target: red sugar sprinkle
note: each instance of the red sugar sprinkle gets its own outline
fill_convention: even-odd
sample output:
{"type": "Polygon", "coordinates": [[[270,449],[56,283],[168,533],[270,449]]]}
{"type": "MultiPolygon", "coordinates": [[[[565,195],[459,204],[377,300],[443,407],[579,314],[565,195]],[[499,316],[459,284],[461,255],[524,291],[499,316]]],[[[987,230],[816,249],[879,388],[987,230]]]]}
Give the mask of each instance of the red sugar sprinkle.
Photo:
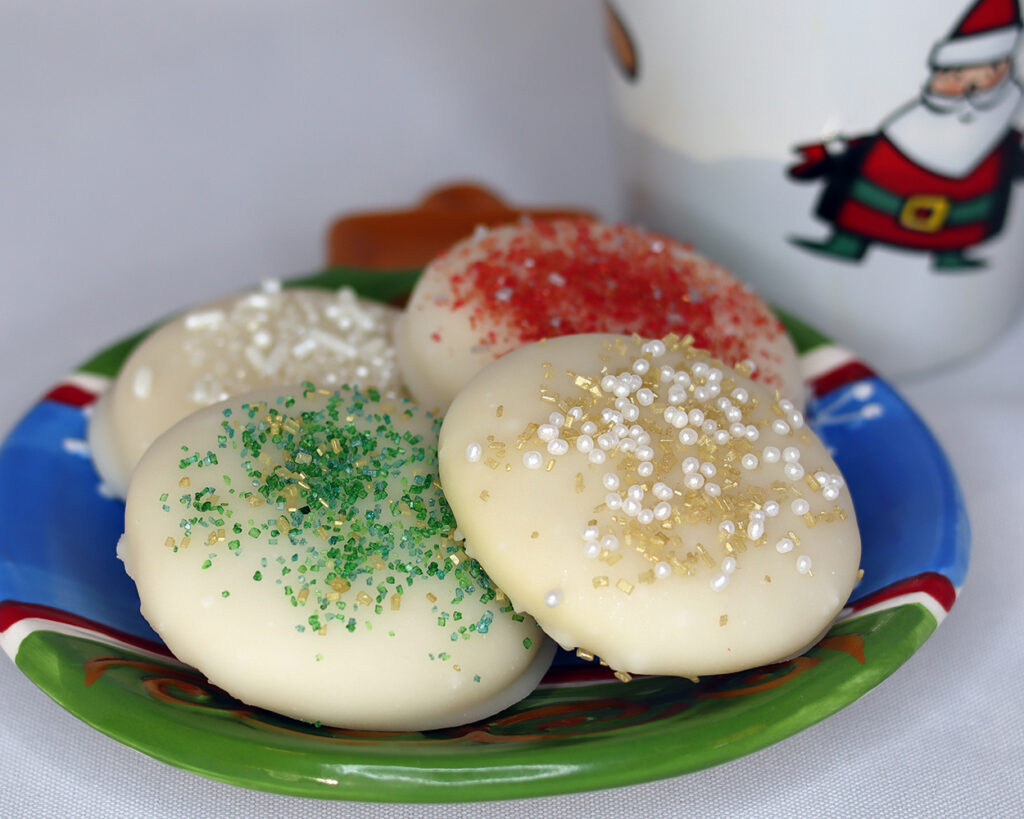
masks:
{"type": "Polygon", "coordinates": [[[452,310],[469,308],[471,327],[481,333],[480,342],[491,344],[499,355],[541,338],[591,332],[634,333],[655,339],[672,333],[693,335],[695,343],[730,364],[758,355],[762,359],[779,360],[762,346],[785,331],[761,300],[721,268],[691,252],[673,240],[626,226],[610,226],[588,220],[562,220],[551,222],[524,222],[514,231],[493,231],[481,239],[461,246],[436,263],[460,266],[462,255],[471,259],[465,269],[449,278],[453,294],[452,310]]]}

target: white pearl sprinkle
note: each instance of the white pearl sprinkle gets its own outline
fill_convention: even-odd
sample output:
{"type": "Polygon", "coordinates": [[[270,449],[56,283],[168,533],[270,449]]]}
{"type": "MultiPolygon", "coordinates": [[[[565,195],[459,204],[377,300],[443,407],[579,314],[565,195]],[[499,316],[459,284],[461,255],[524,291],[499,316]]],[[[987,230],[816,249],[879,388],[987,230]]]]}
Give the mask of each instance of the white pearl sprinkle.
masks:
{"type": "Polygon", "coordinates": [[[654,514],[652,510],[644,507],[637,515],[637,521],[644,525],[648,525],[652,523],[654,519],[654,514]]]}
{"type": "Polygon", "coordinates": [[[738,387],[730,393],[732,399],[739,404],[745,404],[749,399],[749,393],[743,388],[738,387]]]}
{"type": "Polygon", "coordinates": [[[584,414],[584,410],[578,406],[573,406],[567,413],[568,417],[574,420],[578,420],[582,418],[584,414]]]}
{"type": "Polygon", "coordinates": [[[775,550],[781,554],[789,553],[794,547],[794,542],[788,537],[783,537],[778,540],[775,545],[775,550]]]}
{"type": "Polygon", "coordinates": [[[705,378],[710,371],[709,365],[701,361],[699,361],[694,363],[690,370],[690,371],[695,378],[705,378]]]}
{"type": "Polygon", "coordinates": [[[667,399],[671,404],[681,404],[685,402],[687,398],[687,390],[683,385],[675,384],[668,390],[667,399]]]}
{"type": "Polygon", "coordinates": [[[598,432],[598,426],[592,421],[587,421],[583,423],[580,429],[583,434],[591,435],[591,436],[598,432]]]}
{"type": "Polygon", "coordinates": [[[592,437],[584,434],[577,437],[575,444],[578,451],[585,454],[593,450],[594,446],[594,441],[592,437]]]}
{"type": "Polygon", "coordinates": [[[642,501],[646,495],[644,488],[639,484],[632,484],[627,490],[627,497],[631,498],[638,501],[642,501]]]}
{"type": "Polygon", "coordinates": [[[673,490],[666,484],[660,481],[654,484],[651,491],[654,496],[660,500],[670,500],[673,496],[673,490]]]}
{"type": "Polygon", "coordinates": [[[678,371],[671,377],[674,383],[687,387],[691,385],[692,381],[689,374],[684,371],[678,371]]]}
{"type": "Polygon", "coordinates": [[[719,592],[725,589],[729,583],[729,575],[723,572],[720,572],[713,577],[709,583],[710,587],[713,591],[719,592]]]}
{"type": "Polygon", "coordinates": [[[474,463],[480,461],[482,457],[483,451],[482,446],[478,443],[474,442],[467,445],[465,452],[465,457],[468,462],[474,463]]]}
{"type": "Polygon", "coordinates": [[[726,419],[731,423],[738,422],[742,420],[743,415],[741,410],[734,406],[730,405],[725,408],[724,413],[726,419]]]}
{"type": "Polygon", "coordinates": [[[596,442],[598,446],[602,450],[608,450],[613,448],[617,442],[615,436],[610,433],[603,433],[597,437],[596,442]]]}
{"type": "Polygon", "coordinates": [[[653,459],[655,453],[651,447],[646,445],[638,446],[635,455],[642,461],[649,461],[653,459]]]}
{"type": "Polygon", "coordinates": [[[603,377],[600,383],[600,386],[603,391],[607,393],[612,393],[617,384],[617,379],[610,374],[603,377]]]}
{"type": "Polygon", "coordinates": [[[746,428],[745,435],[746,439],[751,442],[754,442],[758,440],[760,435],[759,431],[756,427],[752,425],[748,425],[746,428]]]}
{"type": "Polygon", "coordinates": [[[735,525],[732,521],[728,520],[723,520],[719,525],[719,529],[724,532],[728,534],[734,534],[736,529],[735,525]]]}
{"type": "Polygon", "coordinates": [[[710,497],[719,497],[721,494],[721,487],[718,483],[712,482],[707,482],[704,486],[704,492],[710,497]]]}
{"type": "Polygon", "coordinates": [[[632,368],[633,372],[642,375],[646,374],[650,368],[650,362],[643,358],[633,361],[632,368]]]}
{"type": "Polygon", "coordinates": [[[549,416],[549,423],[557,427],[565,426],[564,425],[566,421],[566,416],[560,412],[554,410],[549,416]]]}
{"type": "Polygon", "coordinates": [[[646,343],[647,348],[646,352],[654,358],[660,357],[666,353],[666,345],[660,340],[652,340],[646,343]]]}
{"type": "Polygon", "coordinates": [[[622,504],[622,499],[616,492],[609,492],[605,498],[605,504],[610,510],[615,511],[621,508],[622,504]]]}
{"type": "Polygon", "coordinates": [[[543,463],[543,457],[540,452],[533,450],[524,453],[523,458],[523,464],[529,469],[539,469],[543,463]]]}
{"type": "Polygon", "coordinates": [[[794,429],[801,429],[804,425],[804,417],[799,411],[795,410],[789,413],[788,418],[789,422],[794,429]]]}
{"type": "Polygon", "coordinates": [[[759,509],[753,509],[749,514],[749,520],[755,521],[763,523],[766,519],[766,514],[763,510],[759,509]]]}
{"type": "Polygon", "coordinates": [[[767,463],[775,463],[779,461],[781,456],[780,450],[773,446],[763,448],[762,455],[763,460],[767,463]]]}
{"type": "Polygon", "coordinates": [[[558,428],[554,425],[549,423],[540,425],[537,429],[537,436],[543,441],[547,442],[555,439],[558,435],[558,428]]]}
{"type": "Polygon", "coordinates": [[[670,504],[664,501],[662,501],[655,505],[653,512],[654,518],[661,521],[667,520],[671,515],[672,508],[670,504]]]}
{"type": "Polygon", "coordinates": [[[790,446],[782,450],[782,459],[787,463],[792,463],[799,462],[801,455],[800,451],[798,448],[790,446]]]}
{"type": "Polygon", "coordinates": [[[713,463],[709,462],[704,462],[699,466],[699,471],[707,478],[711,478],[717,473],[717,469],[713,463]]]}
{"type": "Polygon", "coordinates": [[[650,406],[654,401],[656,397],[653,391],[646,387],[637,391],[637,396],[636,394],[637,402],[642,406],[650,406]]]}
{"type": "Polygon", "coordinates": [[[746,426],[741,423],[737,422],[731,424],[729,428],[730,435],[734,438],[741,438],[745,437],[746,431],[746,426]]]}
{"type": "Polygon", "coordinates": [[[772,430],[779,435],[784,435],[789,434],[791,430],[789,425],[784,419],[776,419],[772,424],[772,430]]]}
{"type": "Polygon", "coordinates": [[[560,456],[566,454],[569,450],[569,446],[568,442],[561,438],[557,438],[548,442],[547,450],[551,455],[560,456]]]}
{"type": "Polygon", "coordinates": [[[654,466],[652,462],[648,461],[642,461],[637,467],[637,474],[645,478],[653,475],[654,471],[654,466]]]}
{"type": "Polygon", "coordinates": [[[552,608],[558,606],[562,599],[562,595],[561,591],[556,589],[557,590],[551,590],[546,593],[544,599],[545,605],[552,608]]]}
{"type": "Polygon", "coordinates": [[[606,489],[610,491],[618,489],[620,485],[620,480],[618,474],[611,472],[603,474],[602,480],[602,484],[606,489]]]}
{"type": "Polygon", "coordinates": [[[840,492],[838,488],[830,485],[826,487],[822,490],[822,495],[826,500],[833,501],[839,498],[840,492]]]}
{"type": "Polygon", "coordinates": [[[805,499],[801,498],[797,498],[791,502],[791,511],[798,516],[806,515],[810,510],[810,503],[805,499]]]}
{"type": "Polygon", "coordinates": [[[707,386],[699,386],[694,389],[693,396],[694,400],[704,403],[714,396],[714,392],[707,386]]]}
{"type": "Polygon", "coordinates": [[[601,464],[605,462],[606,458],[605,452],[599,449],[594,449],[587,455],[589,462],[596,464],[601,464]]]}
{"type": "Polygon", "coordinates": [[[787,399],[784,398],[779,400],[778,404],[781,409],[786,412],[790,412],[794,409],[794,405],[787,399]]]}
{"type": "Polygon", "coordinates": [[[758,468],[759,462],[757,456],[752,453],[747,453],[741,457],[740,462],[741,465],[744,469],[751,470],[758,468]]]}
{"type": "Polygon", "coordinates": [[[704,476],[698,472],[694,472],[687,475],[684,479],[684,485],[689,489],[696,490],[700,489],[704,486],[705,480],[704,476]]]}
{"type": "Polygon", "coordinates": [[[779,514],[780,508],[779,504],[773,500],[769,500],[764,503],[763,510],[767,517],[775,517],[779,514]]]}
{"type": "Polygon", "coordinates": [[[631,517],[636,517],[642,509],[640,502],[630,498],[628,498],[622,501],[622,511],[627,515],[631,517]]]}
{"type": "Polygon", "coordinates": [[[747,531],[747,538],[752,541],[758,541],[764,534],[764,522],[757,520],[752,520],[748,522],[747,531]]]}
{"type": "Polygon", "coordinates": [[[723,446],[729,443],[730,439],[730,436],[727,430],[718,430],[712,437],[716,444],[723,446]]]}
{"type": "Polygon", "coordinates": [[[804,476],[805,471],[802,465],[797,462],[787,463],[784,468],[785,475],[792,481],[798,481],[804,476]]]}
{"type": "Polygon", "coordinates": [[[584,541],[589,541],[596,540],[600,533],[600,531],[597,526],[592,525],[584,528],[581,533],[581,536],[584,541]]]}
{"type": "Polygon", "coordinates": [[[638,420],[640,413],[640,408],[632,403],[627,403],[627,406],[622,410],[624,419],[632,422],[638,420]]]}
{"type": "Polygon", "coordinates": [[[689,474],[695,472],[699,469],[700,463],[699,459],[690,455],[682,461],[681,468],[684,474],[689,474]]]}
{"type": "Polygon", "coordinates": [[[709,436],[713,436],[718,429],[718,425],[713,419],[707,419],[701,426],[701,431],[709,436]]]}
{"type": "Polygon", "coordinates": [[[619,540],[614,534],[606,534],[601,540],[602,547],[610,551],[616,551],[619,547],[619,540]]]}
{"type": "Polygon", "coordinates": [[[737,568],[737,563],[734,557],[728,556],[722,562],[721,567],[722,571],[728,574],[732,574],[737,568]]]}
{"type": "Polygon", "coordinates": [[[585,557],[592,559],[599,557],[601,550],[600,544],[596,542],[588,542],[585,546],[583,552],[585,557]]]}
{"type": "Polygon", "coordinates": [[[667,382],[673,379],[676,371],[670,366],[664,365],[659,368],[659,377],[661,382],[667,382]]]}
{"type": "Polygon", "coordinates": [[[657,579],[666,579],[671,576],[672,570],[670,564],[663,561],[658,561],[654,567],[654,572],[657,579]]]}
{"type": "Polygon", "coordinates": [[[797,572],[801,574],[807,574],[811,571],[812,565],[812,561],[810,557],[805,555],[802,555],[797,558],[796,567],[797,572]]]}
{"type": "Polygon", "coordinates": [[[699,436],[697,432],[691,428],[687,427],[679,431],[678,439],[682,444],[691,446],[697,443],[699,436]]]}

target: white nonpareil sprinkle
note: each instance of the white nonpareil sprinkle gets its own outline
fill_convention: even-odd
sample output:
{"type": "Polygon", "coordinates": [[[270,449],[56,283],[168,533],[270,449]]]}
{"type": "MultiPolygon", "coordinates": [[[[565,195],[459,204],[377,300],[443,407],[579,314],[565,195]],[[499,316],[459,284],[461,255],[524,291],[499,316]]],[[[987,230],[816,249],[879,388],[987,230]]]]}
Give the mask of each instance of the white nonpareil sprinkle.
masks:
{"type": "Polygon", "coordinates": [[[800,555],[796,561],[796,569],[799,574],[808,574],[812,568],[812,561],[810,557],[806,555],[800,555]]]}
{"type": "Polygon", "coordinates": [[[543,457],[540,452],[533,450],[524,453],[522,460],[525,467],[532,470],[541,468],[543,461],[543,457]]]}
{"type": "Polygon", "coordinates": [[[478,443],[474,442],[467,445],[465,455],[467,461],[473,463],[480,461],[483,453],[482,446],[478,443]]]}
{"type": "Polygon", "coordinates": [[[724,572],[718,572],[711,580],[709,584],[712,590],[718,592],[722,591],[729,585],[730,576],[724,572]]]}

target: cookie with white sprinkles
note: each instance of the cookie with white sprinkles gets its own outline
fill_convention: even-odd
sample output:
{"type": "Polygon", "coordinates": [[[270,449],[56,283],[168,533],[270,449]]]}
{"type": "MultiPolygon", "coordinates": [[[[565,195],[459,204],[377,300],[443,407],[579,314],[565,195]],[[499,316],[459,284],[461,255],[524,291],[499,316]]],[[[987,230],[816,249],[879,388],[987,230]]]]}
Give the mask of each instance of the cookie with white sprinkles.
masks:
{"type": "Polygon", "coordinates": [[[555,648],[529,617],[515,613],[506,597],[452,538],[455,522],[438,484],[436,441],[440,421],[404,399],[386,399],[374,390],[315,391],[309,383],[292,395],[263,390],[198,411],[161,436],[140,461],[128,493],[125,530],[117,550],[139,591],[142,613],[176,656],[242,701],[303,720],[354,729],[416,731],[459,725],[489,716],[528,695],[550,664],[555,648]]]}
{"type": "Polygon", "coordinates": [[[636,673],[694,676],[732,672],[779,660],[809,647],[828,627],[848,598],[858,576],[860,541],[850,496],[833,460],[794,404],[712,358],[686,338],[645,341],[638,337],[591,334],[546,340],[520,348],[487,367],[454,399],[440,435],[439,459],[442,484],[465,538],[467,552],[478,559],[519,610],[532,614],[546,632],[566,648],[603,659],[624,678],[636,673]]]}
{"type": "Polygon", "coordinates": [[[349,288],[332,291],[307,288],[282,289],[277,281],[268,281],[258,290],[195,308],[168,322],[145,338],[127,359],[113,385],[97,402],[89,427],[89,443],[97,469],[111,491],[123,498],[132,471],[144,451],[161,433],[190,412],[253,389],[311,381],[329,387],[347,383],[394,393],[402,390],[391,339],[398,309],[362,299],[349,288]]]}

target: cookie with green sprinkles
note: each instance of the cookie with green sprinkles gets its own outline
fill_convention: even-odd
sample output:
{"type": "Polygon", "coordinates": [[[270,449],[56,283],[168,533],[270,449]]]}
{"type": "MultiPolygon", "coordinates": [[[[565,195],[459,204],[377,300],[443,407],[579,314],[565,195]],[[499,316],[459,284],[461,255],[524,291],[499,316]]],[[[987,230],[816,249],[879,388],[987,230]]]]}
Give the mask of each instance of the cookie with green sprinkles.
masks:
{"type": "Polygon", "coordinates": [[[244,702],[306,721],[363,730],[428,730],[468,723],[500,711],[530,693],[549,665],[555,648],[532,619],[516,613],[505,596],[454,538],[455,521],[438,481],[437,442],[440,420],[407,401],[347,387],[327,392],[307,383],[289,393],[263,390],[206,408],[181,421],[154,443],[134,473],[127,500],[125,531],[117,550],[139,591],[142,613],[177,657],[244,702]]]}

